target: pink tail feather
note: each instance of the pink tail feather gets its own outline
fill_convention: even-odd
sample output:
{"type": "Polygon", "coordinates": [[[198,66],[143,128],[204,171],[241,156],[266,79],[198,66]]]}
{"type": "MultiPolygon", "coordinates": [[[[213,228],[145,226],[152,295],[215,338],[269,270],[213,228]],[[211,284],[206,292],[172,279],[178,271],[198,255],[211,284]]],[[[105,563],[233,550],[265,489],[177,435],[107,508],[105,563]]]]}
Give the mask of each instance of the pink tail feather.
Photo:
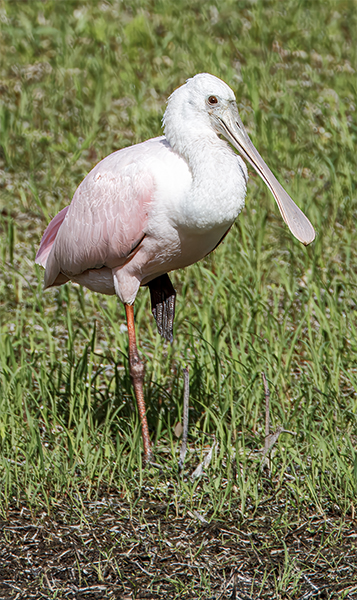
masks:
{"type": "Polygon", "coordinates": [[[51,221],[47,227],[43,235],[40,245],[39,249],[36,255],[35,262],[45,268],[47,260],[49,254],[51,250],[59,229],[65,217],[68,210],[69,206],[67,206],[58,213],[51,221]]]}

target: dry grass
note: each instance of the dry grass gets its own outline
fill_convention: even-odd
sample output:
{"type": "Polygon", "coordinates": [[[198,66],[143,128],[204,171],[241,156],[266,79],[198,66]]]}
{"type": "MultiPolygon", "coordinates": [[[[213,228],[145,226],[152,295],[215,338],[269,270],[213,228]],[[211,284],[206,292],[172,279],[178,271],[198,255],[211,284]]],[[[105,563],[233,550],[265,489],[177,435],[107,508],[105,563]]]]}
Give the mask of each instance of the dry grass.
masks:
{"type": "Polygon", "coordinates": [[[354,521],[346,517],[341,523],[340,515],[290,512],[289,524],[281,520],[281,514],[285,512],[284,500],[273,499],[245,520],[237,509],[223,520],[202,521],[202,516],[180,508],[149,489],[136,499],[135,507],[116,495],[107,492],[99,501],[84,501],[78,497],[77,503],[69,505],[65,498],[55,506],[50,515],[45,511],[35,514],[24,507],[9,510],[1,525],[0,555],[2,567],[0,597],[17,599],[66,598],[80,600],[98,600],[102,598],[138,599],[181,598],[230,599],[297,599],[320,598],[341,600],[357,598],[357,535],[354,521]]]}

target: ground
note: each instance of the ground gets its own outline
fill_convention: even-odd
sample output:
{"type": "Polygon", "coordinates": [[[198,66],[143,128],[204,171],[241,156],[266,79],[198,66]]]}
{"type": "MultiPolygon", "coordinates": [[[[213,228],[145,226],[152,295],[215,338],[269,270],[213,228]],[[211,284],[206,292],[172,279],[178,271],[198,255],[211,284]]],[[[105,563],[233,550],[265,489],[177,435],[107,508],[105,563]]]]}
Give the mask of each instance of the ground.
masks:
{"type": "Polygon", "coordinates": [[[300,599],[304,598],[357,599],[356,568],[357,533],[354,521],[332,513],[317,514],[313,512],[302,515],[289,509],[289,525],[279,517],[287,509],[277,497],[246,518],[234,507],[224,519],[206,519],[196,511],[183,510],[173,502],[152,497],[152,490],[144,491],[142,497],[136,499],[134,507],[108,491],[100,500],[79,502],[70,509],[65,501],[55,507],[50,515],[44,511],[37,516],[25,508],[8,511],[6,520],[1,523],[2,539],[0,552],[2,568],[0,598],[55,598],[92,599],[111,598],[126,599],[193,598],[232,599],[273,598],[300,599]]]}

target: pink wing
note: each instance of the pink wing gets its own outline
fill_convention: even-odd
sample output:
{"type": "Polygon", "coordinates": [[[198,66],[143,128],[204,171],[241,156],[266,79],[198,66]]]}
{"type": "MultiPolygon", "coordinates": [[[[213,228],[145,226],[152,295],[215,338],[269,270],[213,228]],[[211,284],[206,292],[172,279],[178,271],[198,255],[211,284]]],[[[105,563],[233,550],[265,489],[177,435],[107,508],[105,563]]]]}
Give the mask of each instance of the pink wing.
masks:
{"type": "Polygon", "coordinates": [[[40,264],[41,266],[46,267],[47,258],[51,250],[59,229],[67,213],[69,206],[68,206],[63,209],[52,219],[50,223],[47,227],[43,235],[38,252],[37,252],[35,260],[36,264],[40,264]]]}
{"type": "Polygon", "coordinates": [[[70,278],[80,274],[89,269],[95,269],[103,267],[115,268],[125,263],[128,256],[140,242],[144,235],[151,201],[155,190],[155,181],[150,169],[150,161],[153,156],[168,151],[166,142],[160,137],[129,148],[117,151],[104,159],[88,174],[77,189],[70,206],[60,212],[51,222],[44,234],[36,260],[46,266],[45,279],[45,287],[62,282],[56,278],[62,273],[70,278]]]}

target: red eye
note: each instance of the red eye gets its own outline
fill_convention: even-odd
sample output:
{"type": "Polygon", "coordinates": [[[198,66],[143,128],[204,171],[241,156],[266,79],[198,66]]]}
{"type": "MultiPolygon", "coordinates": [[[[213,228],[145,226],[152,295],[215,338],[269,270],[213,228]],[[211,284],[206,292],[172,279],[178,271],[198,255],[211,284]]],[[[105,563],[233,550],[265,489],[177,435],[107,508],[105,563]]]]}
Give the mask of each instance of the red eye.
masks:
{"type": "Polygon", "coordinates": [[[208,98],[208,102],[210,105],[214,105],[218,103],[218,101],[217,97],[212,95],[208,98]]]}

